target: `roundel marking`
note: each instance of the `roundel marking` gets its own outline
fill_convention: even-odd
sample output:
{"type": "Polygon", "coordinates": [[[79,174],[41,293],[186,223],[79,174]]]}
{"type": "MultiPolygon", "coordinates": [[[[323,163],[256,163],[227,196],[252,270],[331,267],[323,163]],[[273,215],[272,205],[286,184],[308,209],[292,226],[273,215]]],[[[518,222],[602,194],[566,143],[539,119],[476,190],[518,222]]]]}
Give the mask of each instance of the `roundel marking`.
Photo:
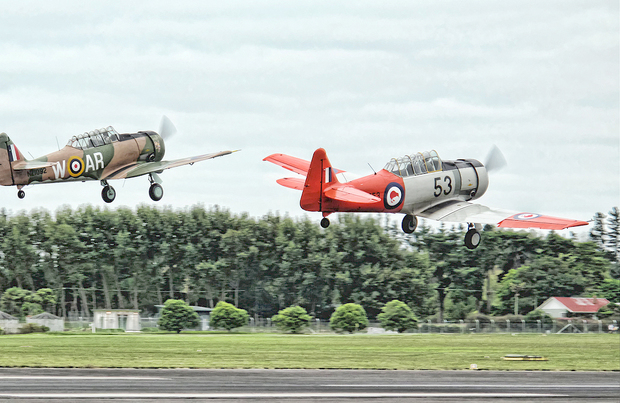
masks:
{"type": "Polygon", "coordinates": [[[390,182],[386,187],[384,194],[384,207],[387,209],[394,209],[400,206],[404,198],[404,191],[403,187],[399,184],[395,182],[390,182]]]}
{"type": "Polygon", "coordinates": [[[527,220],[534,219],[540,217],[540,215],[539,214],[527,213],[523,213],[515,216],[514,218],[520,220],[527,220]]]}
{"type": "Polygon", "coordinates": [[[69,172],[72,177],[77,177],[81,175],[84,171],[85,167],[83,160],[79,157],[75,156],[69,158],[68,162],[69,168],[69,172]]]}

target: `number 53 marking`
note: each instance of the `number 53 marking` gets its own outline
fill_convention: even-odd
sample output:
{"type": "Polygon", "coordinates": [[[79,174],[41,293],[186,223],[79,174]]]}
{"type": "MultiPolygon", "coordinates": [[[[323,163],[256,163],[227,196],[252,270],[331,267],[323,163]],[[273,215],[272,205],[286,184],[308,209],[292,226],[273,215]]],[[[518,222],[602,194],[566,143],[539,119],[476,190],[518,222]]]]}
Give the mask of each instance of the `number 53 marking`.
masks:
{"type": "Polygon", "coordinates": [[[438,197],[442,194],[442,191],[444,195],[448,195],[452,191],[451,178],[452,177],[446,176],[443,179],[444,184],[447,188],[448,189],[444,190],[439,182],[441,181],[441,177],[434,178],[435,183],[434,187],[435,191],[433,196],[438,197]]]}

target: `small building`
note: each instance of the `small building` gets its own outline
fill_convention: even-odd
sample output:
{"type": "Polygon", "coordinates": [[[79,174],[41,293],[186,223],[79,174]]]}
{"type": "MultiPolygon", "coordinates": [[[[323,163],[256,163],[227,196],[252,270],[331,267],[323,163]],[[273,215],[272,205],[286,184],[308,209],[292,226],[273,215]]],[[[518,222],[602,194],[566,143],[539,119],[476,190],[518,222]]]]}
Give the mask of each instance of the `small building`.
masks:
{"type": "Polygon", "coordinates": [[[559,318],[568,317],[569,313],[573,315],[581,315],[588,316],[595,315],[599,309],[609,303],[608,299],[600,298],[588,298],[566,297],[551,297],[541,304],[538,308],[554,318],[559,318]]]}
{"type": "Polygon", "coordinates": [[[127,309],[95,309],[94,314],[93,323],[96,328],[103,329],[122,329],[128,332],[136,332],[141,330],[139,310],[127,309]]]}
{"type": "Polygon", "coordinates": [[[0,311],[0,326],[5,334],[12,334],[19,333],[19,319],[7,313],[0,311]]]}
{"type": "Polygon", "coordinates": [[[40,314],[26,318],[26,323],[33,323],[41,326],[45,326],[49,328],[49,331],[56,332],[60,332],[64,331],[64,320],[59,317],[47,312],[45,312],[40,314]]]}

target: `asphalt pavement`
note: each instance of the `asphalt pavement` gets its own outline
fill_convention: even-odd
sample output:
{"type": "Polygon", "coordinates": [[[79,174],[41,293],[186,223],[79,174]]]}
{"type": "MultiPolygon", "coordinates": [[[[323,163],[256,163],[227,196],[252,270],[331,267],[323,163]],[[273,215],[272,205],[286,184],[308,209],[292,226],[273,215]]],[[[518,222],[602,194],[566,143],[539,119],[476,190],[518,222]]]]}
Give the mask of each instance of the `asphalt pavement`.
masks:
{"type": "Polygon", "coordinates": [[[0,368],[0,401],[40,402],[180,402],[188,401],[229,402],[237,401],[252,402],[323,402],[346,401],[369,402],[437,402],[482,401],[505,402],[564,402],[590,400],[601,402],[620,402],[620,372],[547,372],[525,371],[396,371],[354,370],[233,370],[157,369],[60,369],[0,368]]]}

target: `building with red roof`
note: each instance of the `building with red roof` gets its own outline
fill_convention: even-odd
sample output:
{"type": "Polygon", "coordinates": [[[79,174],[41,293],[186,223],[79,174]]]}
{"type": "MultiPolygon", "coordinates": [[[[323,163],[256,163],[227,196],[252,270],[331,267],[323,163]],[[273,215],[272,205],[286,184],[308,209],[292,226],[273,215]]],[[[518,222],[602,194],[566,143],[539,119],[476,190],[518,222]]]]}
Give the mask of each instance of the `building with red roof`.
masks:
{"type": "Polygon", "coordinates": [[[595,315],[599,309],[610,302],[604,298],[590,298],[568,297],[551,297],[541,304],[538,308],[554,318],[560,318],[569,316],[569,313],[576,315],[595,315]]]}

